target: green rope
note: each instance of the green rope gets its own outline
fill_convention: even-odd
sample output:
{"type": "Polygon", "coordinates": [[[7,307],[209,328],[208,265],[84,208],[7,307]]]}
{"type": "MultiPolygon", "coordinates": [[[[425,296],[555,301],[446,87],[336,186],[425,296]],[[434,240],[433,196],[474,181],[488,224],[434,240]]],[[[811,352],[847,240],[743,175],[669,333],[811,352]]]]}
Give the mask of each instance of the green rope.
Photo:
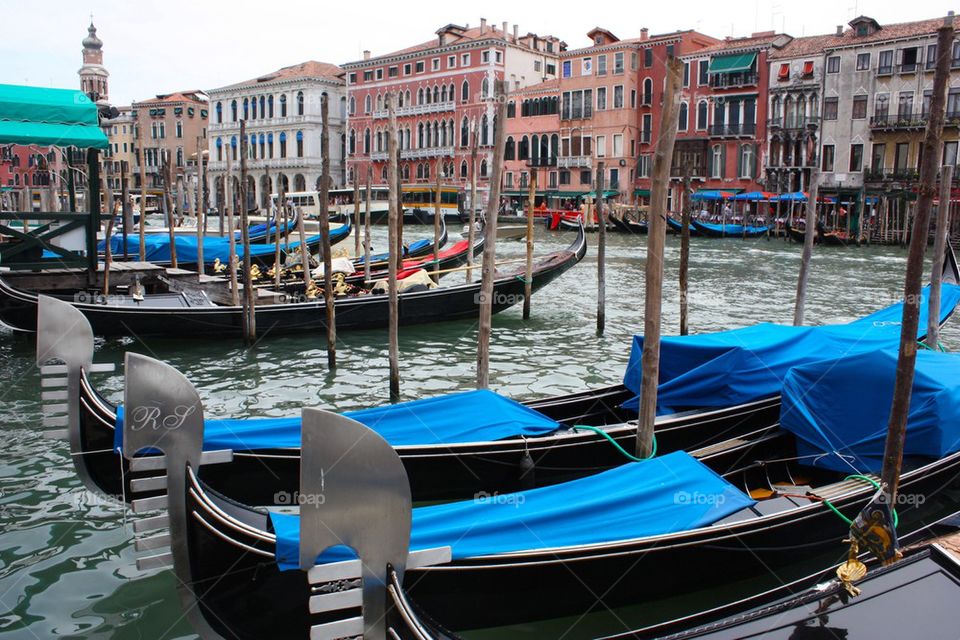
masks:
{"type": "MultiPolygon", "coordinates": [[[[604,430],[594,426],[586,425],[574,425],[573,430],[584,430],[591,431],[604,437],[620,452],[631,461],[637,462],[641,462],[646,459],[640,458],[633,455],[628,452],[612,437],[604,430]]],[[[651,459],[655,457],[657,453],[657,442],[655,434],[652,443],[652,450],[650,455],[647,459],[651,459]]]]}
{"type": "MultiPolygon", "coordinates": [[[[832,511],[836,514],[849,526],[853,525],[853,521],[840,512],[829,500],[823,498],[822,502],[832,511]]],[[[864,481],[872,485],[875,489],[880,490],[880,484],[871,478],[860,474],[854,474],[846,477],[845,480],[850,480],[854,479],[864,481]]],[[[895,508],[892,511],[894,528],[897,528],[899,524],[898,514],[895,508]]]]}
{"type": "Polygon", "coordinates": [[[933,351],[937,351],[945,353],[949,352],[949,351],[942,342],[938,341],[935,348],[928,345],[925,342],[921,341],[917,344],[923,349],[933,351]]]}

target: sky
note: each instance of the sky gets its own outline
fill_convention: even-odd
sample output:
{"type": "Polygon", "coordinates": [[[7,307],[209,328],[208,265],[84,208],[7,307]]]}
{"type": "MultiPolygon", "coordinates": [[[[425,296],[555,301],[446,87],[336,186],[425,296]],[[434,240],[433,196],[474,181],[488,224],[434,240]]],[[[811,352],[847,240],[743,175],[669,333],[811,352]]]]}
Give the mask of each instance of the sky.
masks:
{"type": "Polygon", "coordinates": [[[945,16],[950,4],[934,0],[906,2],[855,0],[733,0],[685,0],[669,2],[607,0],[594,11],[575,10],[576,4],[486,0],[481,9],[468,3],[428,0],[411,2],[292,0],[47,0],[41,4],[3,0],[3,15],[6,28],[0,42],[0,83],[78,88],[82,44],[91,13],[104,47],[104,63],[110,73],[110,100],[116,106],[183,89],[210,89],[255,77],[283,67],[312,59],[339,64],[360,59],[365,48],[376,56],[435,38],[436,29],[449,23],[476,26],[484,16],[490,24],[517,23],[521,32],[558,36],[572,48],[590,45],[585,33],[597,25],[622,38],[637,37],[644,26],[653,34],[692,28],[716,37],[748,35],[753,32],[774,29],[796,36],[830,33],[857,15],[870,15],[882,24],[945,16]]]}

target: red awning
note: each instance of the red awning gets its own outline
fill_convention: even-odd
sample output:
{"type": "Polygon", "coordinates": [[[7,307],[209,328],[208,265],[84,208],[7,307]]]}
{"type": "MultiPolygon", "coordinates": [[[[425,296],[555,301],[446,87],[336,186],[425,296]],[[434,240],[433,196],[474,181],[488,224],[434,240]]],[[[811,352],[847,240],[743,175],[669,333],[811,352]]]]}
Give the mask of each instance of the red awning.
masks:
{"type": "Polygon", "coordinates": [[[790,71],[790,67],[789,63],[782,63],[779,70],[778,75],[778,80],[785,80],[789,79],[790,71]]]}
{"type": "Polygon", "coordinates": [[[814,61],[805,61],[803,68],[803,76],[809,76],[813,75],[814,69],[814,61]]]}

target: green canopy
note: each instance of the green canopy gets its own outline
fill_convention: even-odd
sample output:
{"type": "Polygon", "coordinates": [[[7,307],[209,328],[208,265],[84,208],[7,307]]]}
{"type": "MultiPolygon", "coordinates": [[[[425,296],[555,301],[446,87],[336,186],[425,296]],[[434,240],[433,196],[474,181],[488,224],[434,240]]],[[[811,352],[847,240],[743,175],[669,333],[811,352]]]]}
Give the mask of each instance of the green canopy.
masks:
{"type": "Polygon", "coordinates": [[[100,128],[97,106],[82,91],[11,85],[0,85],[0,144],[12,144],[91,148],[109,148],[108,138],[100,128]]]}
{"type": "MultiPolygon", "coordinates": [[[[619,191],[615,190],[604,190],[602,196],[602,197],[606,198],[613,197],[619,195],[619,191]]],[[[592,198],[596,197],[594,191],[589,191],[591,192],[584,193],[582,196],[592,198]]]]}
{"type": "Polygon", "coordinates": [[[711,57],[708,73],[712,74],[717,73],[729,73],[750,71],[758,54],[754,51],[749,53],[731,54],[711,57]]]}
{"type": "Polygon", "coordinates": [[[637,188],[634,192],[634,197],[650,197],[651,193],[650,189],[643,189],[637,188]]]}

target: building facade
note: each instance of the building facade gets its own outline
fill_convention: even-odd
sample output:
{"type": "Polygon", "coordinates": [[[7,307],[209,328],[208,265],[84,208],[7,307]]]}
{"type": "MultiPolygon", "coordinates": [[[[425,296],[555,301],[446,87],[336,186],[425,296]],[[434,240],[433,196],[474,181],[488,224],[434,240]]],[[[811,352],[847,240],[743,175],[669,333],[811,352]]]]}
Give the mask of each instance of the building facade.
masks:
{"type": "Polygon", "coordinates": [[[166,94],[161,94],[152,99],[132,103],[130,114],[135,125],[133,134],[138,152],[133,182],[136,187],[140,187],[139,162],[139,148],[144,148],[147,187],[160,187],[163,183],[162,169],[164,156],[170,159],[175,182],[187,174],[188,159],[196,156],[197,150],[207,148],[208,101],[207,96],[199,90],[189,90],[166,94]]]}
{"type": "Polygon", "coordinates": [[[321,98],[327,94],[331,189],[345,183],[344,124],[346,112],[346,97],[342,70],[335,65],[310,60],[249,80],[208,91],[212,110],[209,145],[209,186],[216,199],[217,206],[222,208],[228,156],[232,159],[235,188],[239,188],[239,149],[240,121],[245,120],[248,139],[248,202],[250,206],[267,207],[271,195],[282,181],[285,191],[319,190],[322,171],[321,135],[322,130],[321,98]]]}
{"type": "MultiPolygon", "coordinates": [[[[823,123],[821,154],[822,188],[837,192],[865,189],[870,192],[915,191],[923,152],[922,143],[928,118],[936,57],[936,31],[944,23],[942,18],[900,24],[882,25],[872,18],[862,16],[850,21],[849,27],[824,50],[823,123]]],[[[955,41],[950,52],[952,70],[948,85],[947,117],[943,134],[943,156],[938,162],[956,165],[960,119],[960,42],[955,41]]]]}
{"type": "Polygon", "coordinates": [[[679,206],[680,182],[685,170],[689,170],[695,189],[720,190],[735,193],[764,189],[766,185],[762,156],[767,150],[767,112],[770,66],[767,57],[789,44],[791,36],[765,31],[743,38],[728,38],[722,42],[681,57],[685,64],[684,83],[686,96],[680,108],[678,133],[671,172],[674,183],[670,190],[668,207],[672,210],[679,206]]]}
{"type": "Polygon", "coordinates": [[[560,187],[558,160],[559,156],[560,108],[560,81],[555,79],[526,87],[510,94],[507,110],[506,135],[504,157],[503,195],[512,199],[520,198],[525,207],[531,176],[536,172],[537,188],[536,195],[542,198],[549,195],[557,195],[560,187]]]}
{"type": "Polygon", "coordinates": [[[499,30],[482,19],[479,27],[448,25],[438,30],[436,39],[399,51],[375,57],[366,52],[363,60],[346,64],[348,109],[347,156],[347,181],[356,178],[365,183],[368,173],[376,185],[386,183],[388,122],[387,95],[395,95],[401,159],[399,170],[403,182],[433,182],[440,171],[443,183],[462,185],[468,192],[474,169],[470,165],[474,137],[478,146],[477,174],[479,205],[486,199],[492,161],[496,105],[492,98],[496,81],[504,81],[510,93],[557,77],[557,57],[565,45],[553,36],[542,37],[532,33],[520,37],[517,25],[510,34],[506,21],[499,30]]]}

